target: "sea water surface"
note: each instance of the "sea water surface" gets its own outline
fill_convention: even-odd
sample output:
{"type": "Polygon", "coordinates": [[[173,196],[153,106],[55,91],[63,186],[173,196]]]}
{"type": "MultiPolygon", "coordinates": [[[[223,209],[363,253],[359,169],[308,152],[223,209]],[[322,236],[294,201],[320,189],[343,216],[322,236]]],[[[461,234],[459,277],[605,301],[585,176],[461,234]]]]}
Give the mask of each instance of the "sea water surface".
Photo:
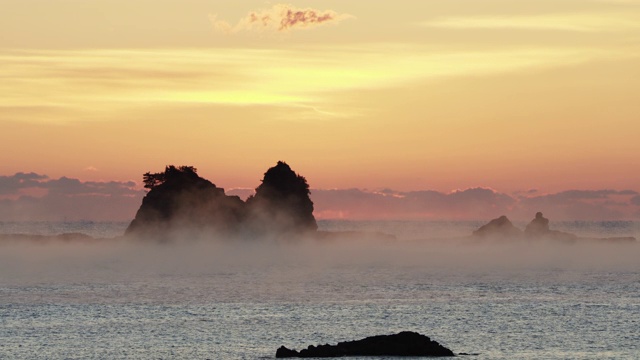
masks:
{"type": "MultiPolygon", "coordinates": [[[[458,353],[473,353],[475,359],[640,359],[640,252],[637,244],[565,245],[543,243],[451,244],[442,241],[414,240],[467,234],[478,225],[473,222],[320,222],[323,230],[374,230],[400,234],[397,243],[367,241],[321,244],[302,239],[286,243],[231,243],[223,241],[189,241],[173,245],[137,244],[109,238],[96,244],[70,243],[26,244],[0,244],[0,359],[271,359],[280,345],[298,349],[314,344],[332,343],[407,330],[421,332],[458,353]]],[[[638,236],[638,223],[589,223],[569,222],[561,229],[583,235],[638,236]]],[[[97,236],[122,233],[127,224],[79,223],[30,225],[40,233],[83,232],[97,236]]],[[[3,224],[0,231],[13,233],[29,224],[3,224]]]]}

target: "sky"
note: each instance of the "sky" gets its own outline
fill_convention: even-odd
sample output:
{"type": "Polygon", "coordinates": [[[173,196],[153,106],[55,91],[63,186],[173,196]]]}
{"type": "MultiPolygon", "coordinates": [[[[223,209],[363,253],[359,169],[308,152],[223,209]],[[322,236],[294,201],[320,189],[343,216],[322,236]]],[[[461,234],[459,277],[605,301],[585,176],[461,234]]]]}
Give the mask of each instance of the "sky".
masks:
{"type": "MultiPolygon", "coordinates": [[[[362,1],[292,1],[285,3],[261,1],[169,0],[0,0],[0,197],[7,217],[18,217],[16,208],[47,208],[19,203],[60,195],[60,186],[76,189],[74,201],[96,196],[124,196],[112,205],[128,217],[139,203],[141,175],[148,171],[162,171],[167,164],[196,166],[202,176],[227,189],[255,189],[266,169],[282,159],[307,178],[318,198],[336,191],[406,198],[429,191],[446,196],[489,192],[510,197],[518,204],[537,198],[563,199],[567,217],[640,218],[640,156],[640,80],[640,0],[439,0],[378,2],[362,1]],[[602,211],[583,213],[595,200],[602,211]]],[[[442,208],[431,197],[428,209],[414,210],[407,216],[430,216],[442,208]]],[[[333,199],[322,214],[354,214],[335,205],[333,199]]],[[[440,213],[461,217],[462,204],[440,213]]],[[[94,215],[109,218],[107,212],[94,215]]]]}

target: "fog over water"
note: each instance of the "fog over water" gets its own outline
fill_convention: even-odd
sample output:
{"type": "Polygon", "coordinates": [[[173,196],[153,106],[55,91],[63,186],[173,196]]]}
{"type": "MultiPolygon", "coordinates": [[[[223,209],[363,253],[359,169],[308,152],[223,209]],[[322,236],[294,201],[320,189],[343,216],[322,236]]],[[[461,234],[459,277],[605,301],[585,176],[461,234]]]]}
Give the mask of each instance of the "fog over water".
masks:
{"type": "MultiPolygon", "coordinates": [[[[175,242],[168,244],[157,244],[147,241],[143,242],[117,237],[85,242],[50,241],[45,243],[11,242],[0,245],[0,266],[7,272],[15,271],[27,273],[45,272],[47,276],[53,276],[62,271],[61,281],[75,275],[84,276],[91,273],[107,275],[168,272],[185,273],[233,268],[285,265],[314,268],[319,271],[337,266],[354,265],[360,266],[377,265],[402,268],[413,267],[445,268],[452,271],[517,270],[532,268],[592,268],[640,269],[640,262],[636,261],[640,247],[635,244],[617,244],[586,242],[571,245],[546,241],[472,239],[467,236],[481,222],[353,221],[319,221],[320,230],[380,232],[396,235],[396,240],[360,239],[341,239],[322,241],[302,237],[276,241],[225,239],[202,235],[175,233],[175,242]]],[[[84,232],[97,236],[119,235],[126,223],[102,223],[84,222],[56,223],[37,222],[33,223],[4,223],[2,229],[4,233],[33,233],[45,235],[67,232],[84,232]]],[[[573,232],[583,237],[634,236],[640,229],[640,225],[632,222],[567,222],[556,225],[559,229],[573,232]]]]}
{"type": "MultiPolygon", "coordinates": [[[[462,237],[475,228],[474,223],[364,222],[319,222],[321,229],[384,231],[399,234],[396,242],[367,239],[325,241],[298,238],[287,241],[231,241],[227,239],[184,239],[167,245],[116,238],[89,242],[10,242],[0,245],[0,340],[0,358],[180,358],[243,359],[272,358],[280,344],[299,349],[311,344],[330,343],[405,330],[418,331],[459,352],[479,353],[479,359],[639,358],[640,352],[640,248],[637,244],[584,243],[569,245],[550,242],[473,241],[462,237]]],[[[614,232],[613,236],[638,235],[636,223],[573,223],[561,229],[593,237],[614,232]]],[[[76,223],[65,228],[73,232],[93,225],[76,223]]]]}

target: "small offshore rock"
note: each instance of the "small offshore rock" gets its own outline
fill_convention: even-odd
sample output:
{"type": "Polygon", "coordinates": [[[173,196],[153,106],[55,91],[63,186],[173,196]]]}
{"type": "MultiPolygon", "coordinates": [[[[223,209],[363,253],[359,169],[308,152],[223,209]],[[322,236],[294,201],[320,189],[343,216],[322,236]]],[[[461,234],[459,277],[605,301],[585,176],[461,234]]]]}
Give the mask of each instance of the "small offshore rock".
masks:
{"type": "Polygon", "coordinates": [[[300,351],[292,350],[282,346],[276,351],[276,358],[290,358],[294,357],[303,358],[311,358],[355,356],[419,356],[442,357],[452,357],[456,355],[449,349],[432,340],[428,337],[415,332],[404,331],[397,334],[373,336],[354,341],[341,342],[336,345],[321,345],[315,346],[311,345],[306,349],[300,351]]]}
{"type": "Polygon", "coordinates": [[[512,222],[504,215],[492,220],[488,223],[482,226],[478,229],[472,232],[474,237],[485,238],[494,238],[515,239],[523,237],[523,232],[512,224],[512,222]]]}
{"type": "Polygon", "coordinates": [[[285,358],[298,357],[299,355],[297,351],[288,349],[284,346],[282,346],[276,350],[276,358],[285,358]]]}

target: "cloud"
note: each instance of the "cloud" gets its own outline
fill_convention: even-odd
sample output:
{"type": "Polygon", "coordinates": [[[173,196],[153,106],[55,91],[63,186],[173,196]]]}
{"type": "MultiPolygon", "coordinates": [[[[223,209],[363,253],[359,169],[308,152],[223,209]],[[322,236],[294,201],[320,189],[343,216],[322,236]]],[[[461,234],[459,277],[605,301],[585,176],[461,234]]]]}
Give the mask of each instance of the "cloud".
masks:
{"type": "Polygon", "coordinates": [[[48,189],[50,194],[62,194],[74,196],[87,195],[129,196],[134,196],[140,191],[136,189],[136,185],[134,181],[124,182],[111,181],[107,182],[83,182],[77,179],[63,177],[56,180],[50,180],[43,184],[43,188],[48,189]]]}
{"type": "MultiPolygon", "coordinates": [[[[477,187],[449,192],[429,190],[403,192],[390,189],[369,190],[365,189],[311,189],[311,197],[315,208],[314,215],[319,219],[358,219],[365,220],[388,219],[453,220],[488,220],[505,214],[514,221],[528,221],[540,210],[549,218],[555,221],[574,220],[633,220],[639,218],[640,193],[632,190],[569,190],[545,195],[533,190],[523,191],[511,196],[489,188],[477,187]]],[[[54,179],[42,174],[21,172],[10,176],[0,176],[0,221],[36,220],[41,221],[79,220],[127,221],[133,218],[142,201],[145,192],[134,181],[86,181],[65,177],[54,179]]],[[[227,195],[237,195],[244,199],[255,192],[250,188],[232,188],[227,190],[227,195]]]]}
{"type": "Polygon", "coordinates": [[[514,198],[487,188],[472,188],[446,193],[431,190],[406,192],[395,192],[389,189],[378,191],[371,191],[358,189],[332,190],[312,190],[311,197],[315,204],[316,216],[320,218],[389,219],[481,219],[487,217],[496,217],[509,212],[514,208],[517,202],[514,198]]]}
{"type": "MultiPolygon", "coordinates": [[[[344,92],[418,86],[422,82],[456,77],[471,78],[573,65],[611,58],[615,52],[599,47],[584,48],[574,47],[520,47],[509,49],[470,49],[463,51],[451,51],[409,44],[372,43],[355,46],[342,44],[312,44],[284,49],[217,48],[205,49],[89,49],[0,51],[0,92],[3,96],[0,102],[0,122],[63,124],[108,120],[119,117],[130,117],[133,112],[168,119],[176,114],[170,113],[155,114],[159,107],[175,110],[230,106],[269,106],[272,118],[299,121],[361,117],[372,111],[370,106],[359,106],[362,94],[348,99],[338,94],[344,92]]],[[[625,52],[624,58],[636,54],[625,52]]],[[[376,102],[378,107],[390,105],[376,102]]]]}
{"type": "Polygon", "coordinates": [[[640,196],[637,191],[627,190],[620,191],[612,190],[570,190],[552,194],[537,195],[537,191],[521,192],[516,198],[488,188],[473,188],[445,193],[431,190],[406,192],[398,192],[388,189],[374,191],[355,189],[312,190],[311,197],[314,202],[316,216],[321,219],[343,218],[348,219],[376,219],[487,220],[504,214],[514,220],[529,221],[538,210],[543,212],[550,218],[557,221],[570,220],[611,220],[634,219],[638,217],[632,205],[640,206],[640,196]]]}
{"type": "Polygon", "coordinates": [[[122,196],[136,195],[139,191],[136,187],[136,183],[132,181],[125,182],[113,181],[101,182],[89,181],[85,182],[78,179],[68,178],[64,176],[58,179],[52,179],[45,175],[34,173],[24,173],[20,172],[10,176],[0,176],[0,195],[19,195],[21,190],[30,189],[37,189],[46,190],[48,194],[89,195],[94,195],[99,194],[103,195],[122,196]]]}
{"type": "Polygon", "coordinates": [[[249,196],[254,195],[255,195],[255,189],[251,188],[230,188],[225,190],[225,193],[230,196],[237,196],[244,200],[246,200],[249,196]]]}
{"type": "Polygon", "coordinates": [[[34,173],[17,173],[11,176],[0,176],[0,221],[25,221],[29,220],[46,221],[75,220],[131,220],[145,193],[132,181],[86,181],[65,177],[57,179],[52,179],[47,176],[34,173]]]}
{"type": "Polygon", "coordinates": [[[637,192],[630,190],[619,191],[613,190],[568,190],[561,192],[532,198],[531,200],[540,199],[551,199],[565,201],[585,200],[600,199],[606,199],[613,195],[637,195],[637,192]]]}
{"type": "Polygon", "coordinates": [[[518,198],[522,198],[534,196],[537,192],[538,194],[538,189],[529,189],[527,190],[518,190],[513,192],[513,196],[517,197],[518,198]]]}
{"type": "Polygon", "coordinates": [[[49,178],[45,175],[40,175],[32,172],[30,173],[25,173],[19,172],[12,176],[0,176],[0,195],[9,195],[17,193],[20,189],[24,189],[38,187],[42,184],[42,181],[49,178]]]}
{"type": "Polygon", "coordinates": [[[631,210],[629,205],[633,205],[633,198],[639,194],[635,191],[631,190],[618,191],[605,189],[606,190],[569,190],[557,193],[530,197],[520,199],[520,209],[525,213],[532,213],[536,211],[541,211],[553,218],[563,219],[598,220],[608,219],[607,220],[631,218],[631,210]]]}
{"type": "Polygon", "coordinates": [[[330,23],[336,23],[354,17],[347,14],[339,14],[331,10],[326,10],[322,11],[308,8],[307,9],[297,8],[288,4],[276,4],[272,8],[259,11],[253,11],[243,18],[234,26],[225,21],[217,19],[217,15],[210,15],[210,20],[215,29],[227,33],[234,33],[242,31],[262,31],[285,32],[294,29],[301,29],[314,27],[330,23]]]}

